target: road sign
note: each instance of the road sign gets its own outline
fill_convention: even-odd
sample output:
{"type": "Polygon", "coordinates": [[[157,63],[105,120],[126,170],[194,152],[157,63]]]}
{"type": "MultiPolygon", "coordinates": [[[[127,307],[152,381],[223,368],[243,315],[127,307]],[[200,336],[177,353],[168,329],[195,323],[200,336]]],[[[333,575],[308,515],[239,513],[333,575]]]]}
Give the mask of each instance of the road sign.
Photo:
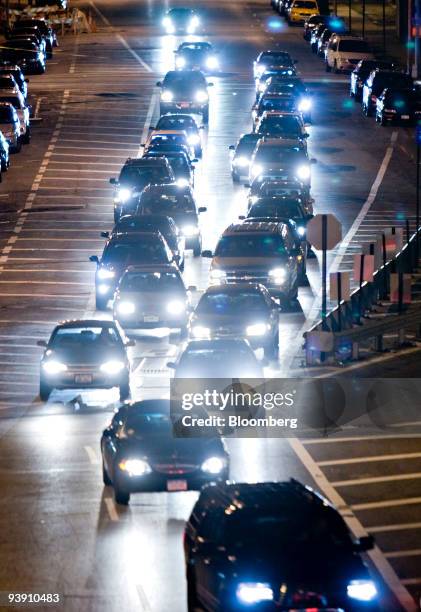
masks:
{"type": "Polygon", "coordinates": [[[342,301],[349,301],[350,297],[350,276],[349,272],[334,272],[330,274],[330,299],[333,301],[337,301],[338,303],[342,301]]]}
{"type": "Polygon", "coordinates": [[[309,243],[317,249],[321,251],[324,247],[327,250],[333,249],[342,239],[342,228],[340,223],[333,214],[317,214],[308,222],[306,232],[306,237],[309,243]],[[326,223],[326,244],[323,246],[323,224],[326,223]]]}

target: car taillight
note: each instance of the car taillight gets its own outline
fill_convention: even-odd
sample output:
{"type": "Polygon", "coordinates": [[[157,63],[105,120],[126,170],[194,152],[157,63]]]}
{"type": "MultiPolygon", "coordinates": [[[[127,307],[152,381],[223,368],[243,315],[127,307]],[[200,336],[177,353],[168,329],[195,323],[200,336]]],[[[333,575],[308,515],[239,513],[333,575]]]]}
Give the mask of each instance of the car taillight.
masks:
{"type": "Polygon", "coordinates": [[[378,98],[374,95],[371,95],[371,99],[374,103],[377,99],[378,98]]]}

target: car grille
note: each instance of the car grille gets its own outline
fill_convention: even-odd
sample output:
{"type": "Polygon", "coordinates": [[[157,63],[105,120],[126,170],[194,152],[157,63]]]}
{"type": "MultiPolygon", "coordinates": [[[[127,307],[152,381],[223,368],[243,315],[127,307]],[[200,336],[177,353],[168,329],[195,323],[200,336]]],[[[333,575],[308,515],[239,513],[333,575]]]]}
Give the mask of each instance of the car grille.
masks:
{"type": "Polygon", "coordinates": [[[164,463],[162,464],[156,464],[152,466],[155,471],[162,474],[179,475],[191,473],[197,470],[198,466],[194,464],[180,463],[164,463]]]}
{"type": "Polygon", "coordinates": [[[266,271],[260,270],[238,270],[236,271],[227,271],[225,278],[226,282],[244,282],[259,283],[266,284],[268,281],[268,275],[266,271]]]}

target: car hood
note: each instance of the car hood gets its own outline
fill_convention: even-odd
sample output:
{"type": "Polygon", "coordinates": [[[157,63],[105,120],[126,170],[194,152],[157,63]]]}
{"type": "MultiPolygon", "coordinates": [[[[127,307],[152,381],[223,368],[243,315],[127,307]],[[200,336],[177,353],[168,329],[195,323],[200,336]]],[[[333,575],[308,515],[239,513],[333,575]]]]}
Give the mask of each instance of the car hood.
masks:
{"type": "Polygon", "coordinates": [[[173,291],[145,291],[141,292],[119,291],[119,301],[130,301],[141,307],[148,306],[160,311],[172,300],[178,300],[187,301],[187,297],[186,293],[181,291],[177,292],[172,290],[173,291]]]}
{"type": "Polygon", "coordinates": [[[47,359],[55,359],[69,366],[84,365],[88,365],[92,366],[99,365],[108,361],[116,359],[126,361],[126,355],[122,349],[115,348],[109,349],[109,348],[99,351],[97,345],[91,346],[84,346],[80,348],[76,348],[71,351],[67,349],[60,349],[52,350],[47,359]]]}
{"type": "Polygon", "coordinates": [[[215,455],[222,456],[226,454],[222,442],[216,438],[208,439],[201,437],[193,438],[174,438],[171,429],[167,434],[157,435],[152,435],[146,434],[144,438],[130,438],[119,440],[118,447],[120,457],[141,457],[147,459],[152,465],[164,462],[172,464],[183,463],[199,465],[208,458],[215,455]]]}
{"type": "Polygon", "coordinates": [[[191,321],[191,325],[199,325],[210,328],[211,330],[216,331],[220,328],[225,329],[229,328],[232,331],[243,331],[247,325],[264,322],[265,324],[268,320],[268,317],[266,313],[250,313],[245,311],[243,312],[239,312],[234,315],[204,314],[193,314],[191,321]]]}
{"type": "Polygon", "coordinates": [[[215,256],[212,261],[211,269],[234,269],[238,271],[246,270],[251,268],[262,269],[267,269],[271,267],[287,261],[287,255],[282,255],[275,257],[252,257],[245,255],[242,257],[225,257],[215,256]]]}
{"type": "Polygon", "coordinates": [[[356,60],[356,59],[360,60],[365,59],[372,59],[373,55],[370,53],[348,52],[350,51],[339,51],[338,53],[341,58],[344,59],[351,59],[356,60]]]}

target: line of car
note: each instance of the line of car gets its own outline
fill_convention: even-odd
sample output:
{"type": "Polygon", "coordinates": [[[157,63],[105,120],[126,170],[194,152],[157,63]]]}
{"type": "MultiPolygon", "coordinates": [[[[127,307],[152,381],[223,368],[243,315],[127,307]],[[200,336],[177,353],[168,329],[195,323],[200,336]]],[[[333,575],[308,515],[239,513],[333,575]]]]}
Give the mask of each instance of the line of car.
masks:
{"type": "MultiPolygon", "coordinates": [[[[130,396],[130,348],[135,343],[126,333],[161,326],[179,329],[182,337],[189,336],[175,362],[168,363],[177,378],[263,378],[263,370],[253,350],[262,347],[268,359],[277,359],[279,340],[279,300],[284,307],[295,301],[298,284],[305,274],[306,254],[305,225],[312,212],[310,159],[307,152],[305,118],[311,112],[311,97],[297,75],[293,60],[283,51],[282,64],[271,63],[267,99],[289,99],[287,108],[257,108],[252,132],[239,140],[231,161],[234,181],[245,178],[248,183],[248,216],[224,230],[214,254],[202,250],[199,217],[207,209],[197,206],[194,195],[194,165],[202,153],[201,129],[191,114],[201,114],[205,124],[210,113],[206,79],[198,67],[209,66],[207,60],[214,51],[197,42],[184,57],[183,45],[175,53],[175,68],[161,81],[161,117],[144,144],[142,157],[126,161],[117,180],[113,177],[115,227],[102,235],[106,242],[101,258],[94,255],[90,258],[96,265],[96,308],[103,311],[112,305],[113,320],[88,319],[62,322],[55,328],[48,342],[37,343],[45,349],[41,361],[40,397],[45,401],[54,388],[119,388],[121,401],[130,396]],[[210,284],[192,310],[193,287],[186,287],[182,275],[185,248],[192,248],[195,256],[211,257],[210,284]]],[[[188,609],[228,612],[247,609],[284,610],[301,609],[372,610],[378,593],[360,554],[373,546],[371,538],[354,539],[337,511],[314,491],[297,482],[244,484],[228,483],[230,459],[220,428],[208,428],[206,438],[192,433],[188,438],[174,435],[185,413],[169,400],[155,399],[122,403],[101,435],[102,472],[104,485],[113,487],[116,504],[127,505],[133,493],[144,491],[179,491],[202,489],[186,527],[184,538],[188,609]]],[[[171,9],[162,22],[167,34],[189,33],[201,23],[191,9],[171,9]]],[[[257,106],[265,95],[264,58],[275,59],[276,52],[262,52],[254,64],[257,106]]],[[[190,412],[200,423],[209,414],[198,406],[190,412]]]]}
{"type": "Polygon", "coordinates": [[[31,136],[30,114],[32,109],[28,102],[27,74],[36,74],[45,72],[46,66],[46,59],[53,57],[53,48],[58,45],[55,32],[44,20],[27,18],[22,17],[14,23],[13,27],[6,32],[6,39],[0,49],[0,181],[3,172],[7,171],[10,164],[9,153],[17,153],[21,150],[22,144],[29,144],[31,136]]]}

